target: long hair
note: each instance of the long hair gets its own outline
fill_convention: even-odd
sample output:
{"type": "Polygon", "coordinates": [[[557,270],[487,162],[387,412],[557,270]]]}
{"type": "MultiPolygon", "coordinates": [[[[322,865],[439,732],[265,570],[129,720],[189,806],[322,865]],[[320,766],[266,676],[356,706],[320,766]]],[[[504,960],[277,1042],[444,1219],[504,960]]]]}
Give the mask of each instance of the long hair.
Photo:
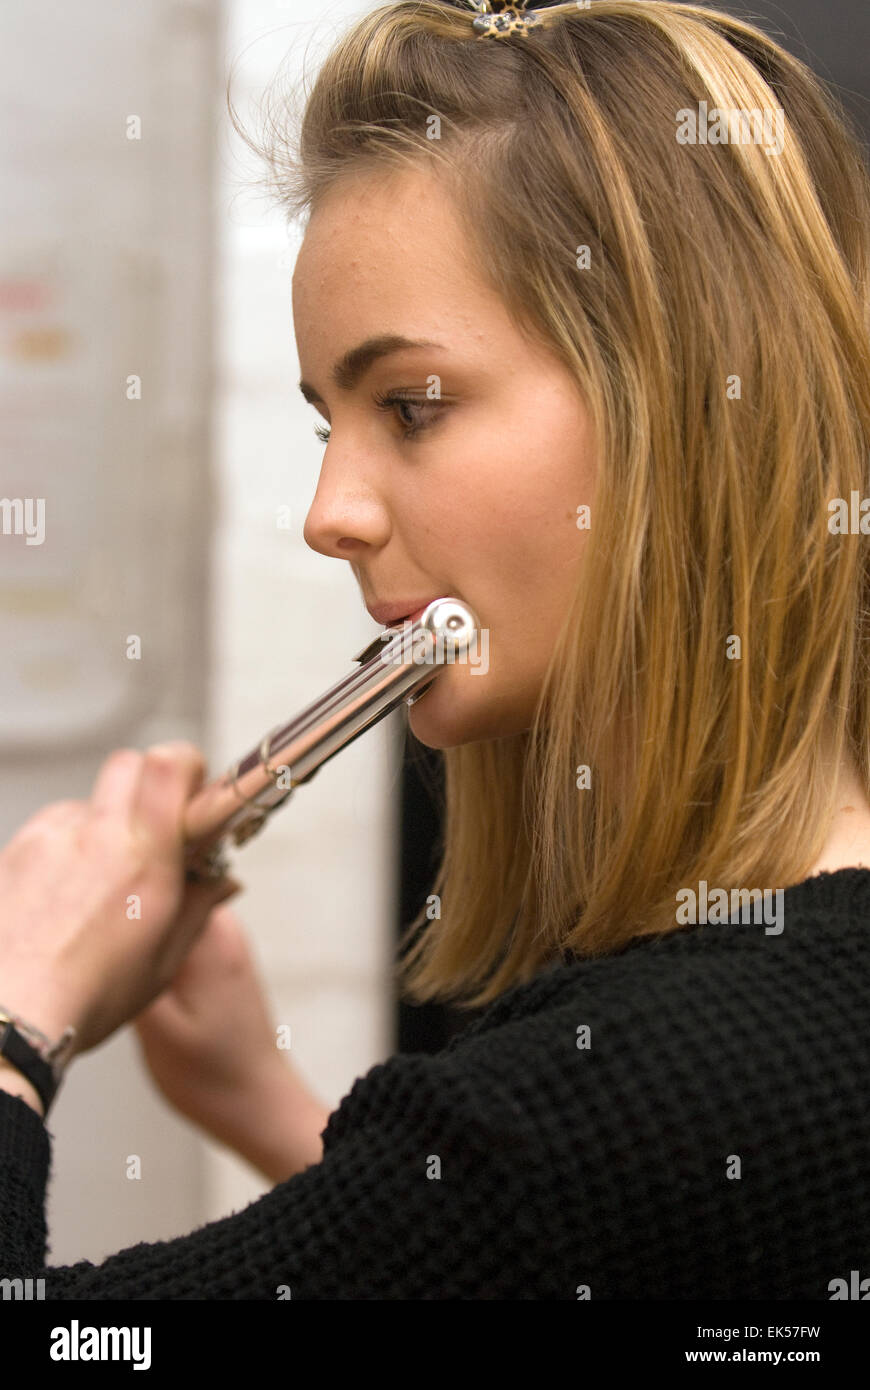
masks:
{"type": "Polygon", "coordinates": [[[867,495],[870,430],[870,183],[859,140],[833,93],[760,30],[712,8],[644,0],[599,0],[526,37],[477,37],[469,7],[415,0],[382,6],[355,24],[328,54],[295,125],[282,98],[271,99],[256,147],[291,218],[304,213],[345,174],[431,164],[450,184],[481,270],[523,324],[569,366],[588,403],[599,448],[595,497],[574,599],[546,673],[532,727],[519,736],[444,749],[446,836],[434,890],[441,909],[424,908],[407,930],[398,971],[406,998],[480,1007],[555,959],[609,954],[636,938],[677,930],[676,895],[686,884],[771,889],[802,880],[822,849],[834,810],[834,783],[842,758],[852,758],[870,794],[868,541],[830,524],[833,500],[867,495]],[[711,125],[724,110],[733,124],[711,125]]]}

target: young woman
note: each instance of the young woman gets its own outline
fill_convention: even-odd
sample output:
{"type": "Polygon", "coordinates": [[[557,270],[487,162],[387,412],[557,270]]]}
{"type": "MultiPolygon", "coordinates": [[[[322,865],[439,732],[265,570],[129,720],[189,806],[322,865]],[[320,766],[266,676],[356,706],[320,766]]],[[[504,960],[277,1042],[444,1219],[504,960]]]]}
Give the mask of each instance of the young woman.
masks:
{"type": "Polygon", "coordinates": [[[48,806],[0,854],[0,995],[6,1009],[55,1040],[71,1024],[81,1054],[133,1019],[155,1076],[178,1107],[275,1176],[276,1188],[242,1212],[177,1240],[123,1251],[104,1263],[45,1269],[44,1191],[50,1151],[38,1093],[10,1062],[2,1068],[0,1195],[3,1274],[45,1277],[47,1297],[292,1298],[830,1298],[838,1280],[867,1265],[870,1056],[870,591],[863,513],[870,434],[870,189],[857,142],[810,72],[754,28],[705,7],[612,0],[511,14],[417,0],[381,7],[343,37],[316,78],[296,140],[274,106],[266,153],[289,215],[309,215],[292,296],[305,395],[330,426],[321,475],[304,531],[312,547],[350,565],[374,617],[393,622],[441,594],[467,599],[490,636],[488,672],[456,664],[408,712],[412,734],[445,754],[448,817],[436,915],[416,923],[401,967],[407,997],[488,1005],[440,1055],[398,1055],[361,1077],[331,1116],[275,1055],[265,1009],[233,916],[202,888],[183,885],[182,809],[204,773],[195,748],[117,752],[102,768],[90,802],[48,806]],[[142,922],[124,920],[128,893],[141,895],[142,922]]]}

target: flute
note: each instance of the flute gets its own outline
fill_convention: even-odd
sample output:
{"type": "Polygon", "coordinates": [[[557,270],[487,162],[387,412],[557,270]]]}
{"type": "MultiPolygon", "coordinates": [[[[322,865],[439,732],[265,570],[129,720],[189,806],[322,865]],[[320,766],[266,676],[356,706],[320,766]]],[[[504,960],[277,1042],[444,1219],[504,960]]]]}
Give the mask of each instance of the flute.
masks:
{"type": "Polygon", "coordinates": [[[446,665],[464,657],[477,635],[479,623],[471,607],[455,598],[442,598],[431,601],[413,624],[386,628],[352,660],[360,664],[285,724],[270,730],[256,747],[196,793],[186,807],[184,825],[186,873],[189,880],[218,879],[229,871],[225,850],[229,840],[239,847],[260,831],[272,813],[285,803],[297,786],[309,781],[325,763],[404,701],[410,706],[421,698],[446,665]]]}

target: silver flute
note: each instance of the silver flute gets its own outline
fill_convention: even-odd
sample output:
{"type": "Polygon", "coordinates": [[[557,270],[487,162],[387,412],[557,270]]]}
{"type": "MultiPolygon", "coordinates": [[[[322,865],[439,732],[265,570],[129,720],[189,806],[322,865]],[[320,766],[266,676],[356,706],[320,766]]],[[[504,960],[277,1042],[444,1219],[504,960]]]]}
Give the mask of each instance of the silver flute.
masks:
{"type": "Polygon", "coordinates": [[[466,603],[450,597],[432,600],[414,622],[386,628],[355,657],[356,667],[288,722],[273,729],[251,751],[231,766],[222,776],[206,784],[186,806],[184,826],[187,878],[194,881],[218,879],[230,871],[225,851],[228,840],[240,847],[262,828],[272,813],[285,803],[295,788],[309,780],[325,763],[404,701],[410,706],[426,692],[445,666],[463,659],[476,638],[479,626],[473,610],[466,603]]]}

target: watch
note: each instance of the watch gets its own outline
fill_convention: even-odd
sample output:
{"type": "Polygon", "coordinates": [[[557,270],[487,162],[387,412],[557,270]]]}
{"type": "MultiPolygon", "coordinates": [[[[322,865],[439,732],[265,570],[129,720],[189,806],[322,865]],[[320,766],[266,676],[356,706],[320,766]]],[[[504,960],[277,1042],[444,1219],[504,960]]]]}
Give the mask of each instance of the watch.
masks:
{"type": "Polygon", "coordinates": [[[42,1051],[20,1029],[28,1027],[5,1012],[0,1011],[0,1056],[5,1056],[9,1062],[29,1080],[39,1094],[43,1107],[43,1119],[47,1115],[63,1077],[63,1070],[72,1048],[75,1032],[71,1027],[67,1029],[58,1043],[42,1051]]]}

